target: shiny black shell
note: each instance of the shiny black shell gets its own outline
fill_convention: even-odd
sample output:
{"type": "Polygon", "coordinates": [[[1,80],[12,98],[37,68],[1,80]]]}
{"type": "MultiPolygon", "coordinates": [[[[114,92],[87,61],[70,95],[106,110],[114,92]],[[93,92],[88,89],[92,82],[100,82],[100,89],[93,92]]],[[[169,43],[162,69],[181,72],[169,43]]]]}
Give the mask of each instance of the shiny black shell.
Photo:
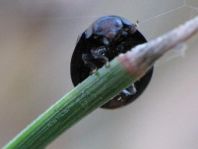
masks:
{"type": "MultiPolygon", "coordinates": [[[[104,16],[106,17],[102,17],[97,20],[84,32],[82,34],[78,40],[71,59],[70,71],[71,73],[71,78],[74,85],[75,86],[77,85],[85,79],[90,75],[90,71],[88,67],[86,66],[82,60],[82,54],[86,53],[90,53],[90,49],[97,48],[105,45],[100,41],[101,37],[98,35],[93,31],[93,27],[97,25],[97,26],[101,25],[99,23],[101,19],[105,19],[109,17],[113,17],[113,19],[118,19],[122,24],[123,30],[125,26],[126,27],[135,26],[127,20],[121,17],[117,16],[104,16]],[[98,36],[97,38],[95,37],[98,36]]],[[[129,33],[126,37],[120,37],[120,41],[119,38],[114,44],[114,41],[111,42],[110,46],[108,46],[109,51],[106,55],[109,59],[110,60],[117,56],[121,53],[125,53],[126,52],[135,46],[146,42],[146,40],[142,34],[137,30],[137,31],[133,33],[129,33]],[[115,52],[115,48],[116,48],[120,45],[124,45],[124,50],[121,51],[123,52],[115,52]]],[[[123,97],[121,93],[116,96],[111,100],[101,107],[106,108],[113,109],[127,104],[133,101],[140,95],[141,95],[149,83],[152,77],[153,72],[153,68],[151,68],[140,80],[135,83],[136,88],[137,92],[133,95],[125,97],[123,97]],[[120,99],[121,96],[121,101],[120,99]]],[[[96,60],[96,61],[92,62],[97,65],[97,69],[103,66],[101,62],[96,60]]]]}

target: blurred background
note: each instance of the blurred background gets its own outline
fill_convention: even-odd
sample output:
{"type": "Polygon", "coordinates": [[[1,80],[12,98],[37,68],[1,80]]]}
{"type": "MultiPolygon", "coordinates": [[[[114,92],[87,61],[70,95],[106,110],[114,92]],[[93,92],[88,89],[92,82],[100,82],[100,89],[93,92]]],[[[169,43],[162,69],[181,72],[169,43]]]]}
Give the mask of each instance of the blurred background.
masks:
{"type": "MultiPolygon", "coordinates": [[[[139,19],[140,23],[139,29],[149,41],[150,40],[162,34],[198,14],[198,0],[192,0],[99,0],[77,0],[73,1],[69,0],[0,0],[0,148],[28,124],[46,109],[60,98],[68,91],[73,88],[70,77],[70,60],[78,35],[84,31],[91,23],[99,17],[112,14],[122,16],[134,22],[139,19]]],[[[97,110],[81,121],[48,146],[49,149],[102,149],[146,149],[150,148],[155,149],[198,149],[198,131],[198,94],[197,90],[198,78],[198,37],[197,35],[187,42],[187,52],[183,58],[178,58],[162,64],[155,69],[153,77],[150,84],[142,96],[128,106],[113,111],[100,109],[97,110]]]]}

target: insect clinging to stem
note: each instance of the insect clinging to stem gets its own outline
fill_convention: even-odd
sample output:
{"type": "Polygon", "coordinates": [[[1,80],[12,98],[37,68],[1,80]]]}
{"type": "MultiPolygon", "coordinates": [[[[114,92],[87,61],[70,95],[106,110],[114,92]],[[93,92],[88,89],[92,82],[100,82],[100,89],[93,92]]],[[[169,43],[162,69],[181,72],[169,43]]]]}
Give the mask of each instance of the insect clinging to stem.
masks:
{"type": "MultiPolygon", "coordinates": [[[[133,23],[122,17],[118,16],[105,16],[96,20],[89,28],[84,31],[78,40],[72,56],[71,63],[71,75],[72,81],[75,86],[81,82],[85,79],[91,74],[95,73],[98,69],[104,65],[108,67],[109,61],[110,61],[121,53],[124,53],[136,46],[136,45],[141,44],[147,42],[143,35],[139,32],[137,28],[137,24],[133,23]]],[[[113,109],[125,105],[135,100],[145,89],[149,83],[151,79],[153,72],[153,66],[145,75],[136,82],[125,89],[124,89],[117,95],[108,102],[101,107],[106,108],[113,109]]]]}

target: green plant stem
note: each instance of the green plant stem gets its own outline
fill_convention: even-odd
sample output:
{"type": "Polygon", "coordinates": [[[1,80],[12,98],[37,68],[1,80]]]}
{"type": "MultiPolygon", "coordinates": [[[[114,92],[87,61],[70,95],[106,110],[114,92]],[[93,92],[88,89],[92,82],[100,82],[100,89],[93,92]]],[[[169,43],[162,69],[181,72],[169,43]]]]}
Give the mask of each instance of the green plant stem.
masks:
{"type": "Polygon", "coordinates": [[[118,61],[114,60],[109,68],[104,67],[95,74],[91,76],[85,81],[72,90],[61,99],[45,112],[17,136],[6,148],[36,148],[45,146],[49,142],[55,138],[65,130],[72,126],[76,122],[82,118],[85,115],[89,113],[98,107],[104,104],[109,98],[113,96],[123,88],[130,82],[133,80],[122,68],[119,64],[118,61]],[[119,73],[121,75],[116,75],[119,73]]]}
{"type": "Polygon", "coordinates": [[[146,72],[154,63],[154,62],[170,49],[177,45],[177,44],[186,40],[198,31],[198,17],[197,17],[176,29],[146,44],[136,47],[129,52],[118,57],[111,61],[109,67],[104,67],[100,69],[94,74],[89,77],[72,90],[59,100],[46,111],[42,114],[6,145],[5,144],[4,149],[24,149],[43,148],[62,133],[86,115],[93,111],[105,103],[109,100],[124,88],[128,86],[133,82],[134,82],[146,72]]]}

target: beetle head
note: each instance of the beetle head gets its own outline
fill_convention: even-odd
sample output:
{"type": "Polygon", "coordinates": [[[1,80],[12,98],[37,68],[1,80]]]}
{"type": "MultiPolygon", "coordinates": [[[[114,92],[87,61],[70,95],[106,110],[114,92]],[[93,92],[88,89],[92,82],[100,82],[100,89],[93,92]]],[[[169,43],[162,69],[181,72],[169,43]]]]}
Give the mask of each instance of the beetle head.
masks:
{"type": "Polygon", "coordinates": [[[102,36],[106,38],[111,41],[111,39],[112,41],[114,37],[115,39],[115,36],[119,33],[123,26],[122,22],[119,17],[113,16],[104,16],[106,17],[102,17],[97,20],[93,25],[93,33],[94,33],[99,36],[102,36]]]}

